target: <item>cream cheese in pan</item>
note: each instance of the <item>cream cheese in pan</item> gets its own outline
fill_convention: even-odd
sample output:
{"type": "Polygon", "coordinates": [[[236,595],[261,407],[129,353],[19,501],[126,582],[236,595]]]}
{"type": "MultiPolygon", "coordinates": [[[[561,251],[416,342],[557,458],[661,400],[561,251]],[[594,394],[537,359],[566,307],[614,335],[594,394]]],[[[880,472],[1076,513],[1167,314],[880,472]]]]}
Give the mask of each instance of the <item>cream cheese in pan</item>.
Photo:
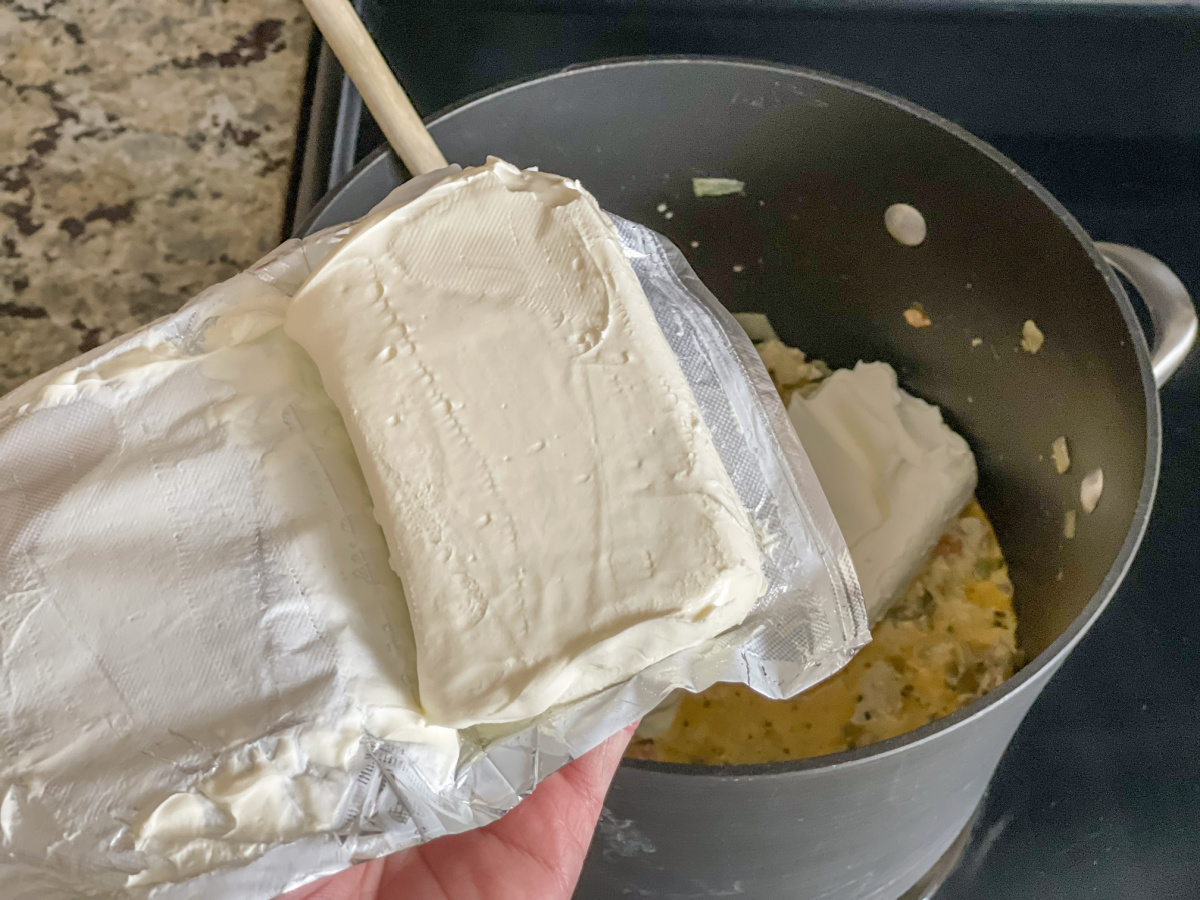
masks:
{"type": "Polygon", "coordinates": [[[971,499],[978,479],[975,461],[967,442],[945,424],[938,408],[898,388],[896,372],[886,363],[859,363],[852,369],[834,370],[811,394],[794,393],[787,408],[849,547],[872,624],[879,620],[922,567],[945,530],[971,499]]]}

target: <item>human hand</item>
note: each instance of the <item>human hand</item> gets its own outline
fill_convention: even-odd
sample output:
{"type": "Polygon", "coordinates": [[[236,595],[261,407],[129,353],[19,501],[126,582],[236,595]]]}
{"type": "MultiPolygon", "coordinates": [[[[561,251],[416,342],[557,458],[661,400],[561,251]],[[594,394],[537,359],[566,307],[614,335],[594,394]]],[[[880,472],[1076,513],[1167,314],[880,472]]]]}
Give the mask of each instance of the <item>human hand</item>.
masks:
{"type": "Polygon", "coordinates": [[[484,827],[454,835],[360,865],[283,895],[276,900],[570,900],[609,784],[635,726],[631,726],[543,780],[526,799],[500,819],[484,827]]]}

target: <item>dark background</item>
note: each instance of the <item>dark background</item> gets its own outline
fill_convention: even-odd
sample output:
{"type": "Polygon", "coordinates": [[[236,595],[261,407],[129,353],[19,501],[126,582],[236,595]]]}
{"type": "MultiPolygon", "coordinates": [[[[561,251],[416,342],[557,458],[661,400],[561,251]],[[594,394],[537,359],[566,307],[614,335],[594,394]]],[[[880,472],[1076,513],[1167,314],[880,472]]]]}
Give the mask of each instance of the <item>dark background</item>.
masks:
{"type": "MultiPolygon", "coordinates": [[[[358,6],[385,55],[424,115],[497,84],[588,60],[651,53],[715,54],[765,59],[827,71],[902,95],[951,119],[993,144],[1043,183],[1095,238],[1132,244],[1160,257],[1200,295],[1200,8],[1160,4],[799,2],[784,0],[517,0],[429,2],[366,0],[358,6]]],[[[1162,392],[1164,451],[1158,500],[1141,550],[1114,601],[1040,698],[1007,751],[963,863],[937,895],[938,900],[1051,900],[1055,898],[1200,898],[1200,460],[1200,354],[1197,350],[1162,392]]],[[[313,107],[295,201],[298,220],[327,186],[383,141],[381,135],[326,53],[313,74],[313,107]]]]}

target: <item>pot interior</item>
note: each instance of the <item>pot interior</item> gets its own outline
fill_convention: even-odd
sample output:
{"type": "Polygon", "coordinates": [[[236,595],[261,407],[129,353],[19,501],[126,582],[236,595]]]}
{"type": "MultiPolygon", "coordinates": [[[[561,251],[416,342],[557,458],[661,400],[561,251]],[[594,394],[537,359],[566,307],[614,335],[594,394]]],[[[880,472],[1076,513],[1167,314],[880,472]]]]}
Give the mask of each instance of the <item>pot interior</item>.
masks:
{"type": "MultiPolygon", "coordinates": [[[[765,312],[783,340],[836,367],[878,358],[894,365],[904,388],[940,406],[949,423],[969,440],[980,465],[979,500],[996,527],[1015,589],[1021,645],[1031,660],[1067,629],[1102,586],[1138,517],[1149,446],[1147,392],[1138,345],[1104,276],[1067,222],[1008,167],[945,128],[888,100],[802,71],[730,61],[655,60],[578,69],[493,93],[443,114],[430,127],[448,159],[468,166],[490,155],[578,178],[610,212],[653,226],[681,247],[702,279],[731,310],[765,312]],[[916,206],[928,223],[928,238],[916,248],[899,245],[884,228],[884,209],[898,201],[916,206]],[[692,176],[725,176],[745,181],[744,195],[694,198],[692,176]],[[1104,469],[1104,494],[1092,515],[1079,509],[1080,479],[1097,467],[1104,469]],[[1034,356],[1019,348],[1023,324],[1029,318],[1046,334],[1045,344],[1034,356]],[[1070,442],[1071,468],[1059,476],[1051,460],[1050,444],[1061,435],[1070,442]],[[902,315],[919,302],[933,323],[915,330],[902,315]],[[1064,512],[1078,510],[1077,536],[1069,541],[1063,535],[1064,512]]],[[[321,209],[310,230],[359,216],[405,176],[390,155],[374,158],[321,209]]]]}

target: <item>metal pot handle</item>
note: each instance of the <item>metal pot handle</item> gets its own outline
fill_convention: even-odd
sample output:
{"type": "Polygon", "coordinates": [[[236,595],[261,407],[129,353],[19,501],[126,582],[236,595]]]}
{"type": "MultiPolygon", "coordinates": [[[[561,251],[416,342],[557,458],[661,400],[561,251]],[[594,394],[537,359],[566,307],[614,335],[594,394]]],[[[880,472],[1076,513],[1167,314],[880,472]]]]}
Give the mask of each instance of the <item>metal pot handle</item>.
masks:
{"type": "Polygon", "coordinates": [[[1197,314],[1189,293],[1178,277],[1159,259],[1137,248],[1108,242],[1097,242],[1095,246],[1108,263],[1128,280],[1141,297],[1150,313],[1154,332],[1151,349],[1151,364],[1156,384],[1160,389],[1178,368],[1196,341],[1198,325],[1197,314]]]}

